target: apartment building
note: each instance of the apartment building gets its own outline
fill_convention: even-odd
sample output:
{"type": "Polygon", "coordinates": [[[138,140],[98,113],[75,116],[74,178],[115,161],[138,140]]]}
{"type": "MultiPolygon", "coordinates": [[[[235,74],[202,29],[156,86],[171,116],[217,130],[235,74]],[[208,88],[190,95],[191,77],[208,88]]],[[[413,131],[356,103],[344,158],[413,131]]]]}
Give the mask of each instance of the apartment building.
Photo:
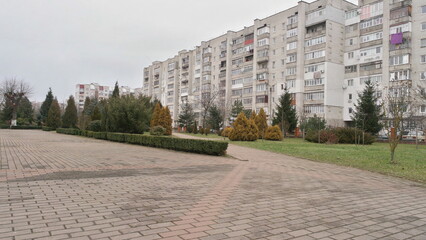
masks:
{"type": "Polygon", "coordinates": [[[227,109],[236,100],[241,100],[245,108],[258,111],[263,108],[271,119],[278,100],[286,88],[293,96],[293,103],[299,116],[310,117],[314,115],[324,117],[329,125],[340,126],[350,122],[358,92],[362,90],[364,81],[370,80],[380,83],[380,91],[396,79],[401,80],[420,80],[426,78],[424,66],[426,59],[426,36],[425,1],[375,0],[360,0],[358,6],[343,0],[320,0],[310,3],[300,1],[297,6],[263,19],[255,19],[253,25],[237,31],[229,31],[223,35],[202,43],[193,50],[179,52],[176,56],[162,62],[155,62],[144,70],[143,93],[155,97],[170,108],[176,121],[182,103],[188,101],[193,104],[197,117],[202,111],[202,100],[214,96],[218,104],[227,109]]]}
{"type": "MultiPolygon", "coordinates": [[[[85,99],[88,97],[92,99],[102,100],[107,99],[111,96],[114,89],[114,87],[106,86],[102,86],[97,83],[92,83],[88,84],[77,84],[75,91],[75,99],[78,110],[83,110],[84,106],[85,99]]],[[[136,96],[144,94],[142,88],[136,88],[134,89],[128,86],[120,86],[119,91],[120,95],[134,95],[136,96]]]]}
{"type": "Polygon", "coordinates": [[[108,99],[110,95],[113,89],[114,88],[112,88],[108,86],[102,86],[97,83],[91,83],[89,84],[78,84],[76,85],[75,94],[75,99],[78,111],[79,110],[83,110],[84,108],[84,103],[86,98],[88,97],[92,99],[94,98],[99,100],[108,99]]]}
{"type": "MultiPolygon", "coordinates": [[[[343,83],[344,95],[344,110],[343,118],[344,122],[350,122],[354,107],[357,102],[358,92],[362,91],[367,80],[377,83],[379,97],[384,97],[388,94],[398,94],[402,85],[409,87],[426,87],[426,0],[385,0],[381,1],[367,0],[360,0],[358,9],[346,12],[345,65],[345,79],[343,83]]],[[[426,106],[420,106],[418,114],[426,114],[426,106]]]]}

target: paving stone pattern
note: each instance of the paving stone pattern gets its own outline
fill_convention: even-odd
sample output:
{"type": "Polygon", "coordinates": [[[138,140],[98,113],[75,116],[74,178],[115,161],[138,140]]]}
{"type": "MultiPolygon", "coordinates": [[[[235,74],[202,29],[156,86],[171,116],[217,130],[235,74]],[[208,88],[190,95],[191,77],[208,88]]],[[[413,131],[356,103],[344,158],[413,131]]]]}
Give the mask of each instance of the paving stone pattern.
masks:
{"type": "Polygon", "coordinates": [[[0,239],[205,239],[322,239],[337,240],[350,239],[357,240],[380,239],[426,239],[426,188],[416,183],[354,169],[313,162],[273,153],[230,145],[228,153],[235,158],[206,156],[117,143],[40,131],[0,130],[0,239]]]}

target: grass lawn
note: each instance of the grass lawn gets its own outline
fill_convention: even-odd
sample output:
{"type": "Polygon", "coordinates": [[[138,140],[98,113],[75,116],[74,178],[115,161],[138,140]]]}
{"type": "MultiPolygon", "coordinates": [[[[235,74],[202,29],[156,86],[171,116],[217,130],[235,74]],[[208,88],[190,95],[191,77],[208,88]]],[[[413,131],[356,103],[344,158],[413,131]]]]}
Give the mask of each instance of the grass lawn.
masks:
{"type": "Polygon", "coordinates": [[[318,144],[306,142],[301,139],[294,139],[288,138],[281,142],[267,141],[258,140],[255,142],[229,142],[238,145],[294,156],[321,162],[332,163],[338,165],[353,167],[370,171],[403,178],[420,182],[426,183],[426,145],[421,145],[417,150],[415,145],[403,144],[398,145],[395,156],[399,164],[389,164],[390,154],[388,143],[375,143],[372,145],[361,146],[357,145],[334,145],[318,144]]]}
{"type": "Polygon", "coordinates": [[[203,134],[204,135],[200,134],[184,133],[180,133],[183,134],[196,137],[205,138],[210,138],[214,139],[223,140],[227,141],[229,139],[225,138],[225,140],[223,137],[219,136],[216,134],[211,134],[207,135],[203,134]]]}

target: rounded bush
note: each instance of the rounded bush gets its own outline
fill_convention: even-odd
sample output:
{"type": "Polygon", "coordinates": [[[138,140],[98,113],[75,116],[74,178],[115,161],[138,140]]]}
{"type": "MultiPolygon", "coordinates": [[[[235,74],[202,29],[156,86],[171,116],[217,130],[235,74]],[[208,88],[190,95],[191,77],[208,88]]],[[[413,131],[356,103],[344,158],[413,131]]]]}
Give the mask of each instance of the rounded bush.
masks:
{"type": "Polygon", "coordinates": [[[87,130],[95,132],[100,132],[101,130],[101,121],[99,120],[93,120],[95,121],[91,121],[88,126],[87,129],[87,130]]]}
{"type": "Polygon", "coordinates": [[[166,131],[166,129],[164,127],[160,126],[154,126],[154,127],[150,129],[150,135],[157,136],[161,136],[165,135],[166,131]]]}
{"type": "Polygon", "coordinates": [[[221,136],[224,137],[229,137],[229,135],[231,132],[233,128],[231,127],[225,127],[227,128],[223,129],[221,136]]]}
{"type": "Polygon", "coordinates": [[[266,129],[265,136],[264,135],[265,140],[280,141],[283,139],[283,136],[281,131],[278,125],[274,125],[276,126],[270,126],[266,129]]]}

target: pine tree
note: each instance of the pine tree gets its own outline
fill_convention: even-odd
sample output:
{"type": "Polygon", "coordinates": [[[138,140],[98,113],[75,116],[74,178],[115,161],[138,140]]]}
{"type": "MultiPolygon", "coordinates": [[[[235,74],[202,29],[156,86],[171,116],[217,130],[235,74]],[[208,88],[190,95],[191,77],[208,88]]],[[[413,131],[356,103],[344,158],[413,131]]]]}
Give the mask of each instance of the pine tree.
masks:
{"type": "Polygon", "coordinates": [[[46,121],[46,125],[51,128],[55,129],[60,127],[61,125],[61,113],[59,104],[56,98],[52,101],[52,103],[48,112],[47,120],[46,121]]]}
{"type": "Polygon", "coordinates": [[[118,98],[120,95],[119,90],[118,81],[116,81],[114,89],[112,94],[112,98],[118,98]]]}
{"type": "Polygon", "coordinates": [[[101,114],[99,108],[97,103],[93,109],[91,116],[91,120],[93,121],[97,120],[101,120],[101,114]]]}
{"type": "Polygon", "coordinates": [[[358,101],[356,105],[355,104],[355,109],[354,114],[352,118],[354,122],[356,127],[364,131],[376,135],[383,127],[379,120],[383,117],[382,110],[382,105],[377,104],[376,90],[373,83],[370,81],[366,81],[366,85],[362,93],[358,94],[358,101]]]}
{"type": "Polygon", "coordinates": [[[34,119],[34,110],[32,104],[28,98],[27,97],[23,97],[17,109],[17,118],[23,120],[27,125],[27,123],[32,124],[34,119]]]}
{"type": "Polygon", "coordinates": [[[158,101],[157,104],[155,106],[150,123],[150,127],[152,128],[156,126],[157,126],[161,125],[159,124],[159,120],[161,116],[162,108],[160,103],[158,101]]]}
{"type": "Polygon", "coordinates": [[[63,114],[62,121],[62,127],[67,128],[76,128],[77,122],[78,121],[77,110],[74,99],[75,98],[71,95],[68,100],[67,102],[67,106],[65,109],[64,116],[63,114]]]}
{"type": "Polygon", "coordinates": [[[42,123],[45,123],[47,119],[48,113],[51,105],[54,99],[53,94],[51,88],[49,88],[49,90],[44,101],[41,106],[40,111],[40,119],[42,123]]]}
{"type": "Polygon", "coordinates": [[[180,113],[179,112],[178,122],[179,126],[187,129],[187,131],[190,131],[190,129],[189,129],[193,124],[195,120],[195,115],[193,111],[192,106],[187,102],[182,105],[182,109],[180,113]]]}
{"type": "Polygon", "coordinates": [[[162,109],[160,117],[160,126],[164,127],[166,130],[165,135],[172,135],[172,120],[170,111],[168,107],[167,106],[162,109]]]}
{"type": "Polygon", "coordinates": [[[277,111],[273,119],[273,125],[279,125],[284,133],[285,134],[288,132],[293,132],[297,125],[297,117],[295,108],[292,105],[292,98],[290,94],[286,89],[284,94],[280,96],[278,105],[277,107],[277,111]]]}
{"type": "Polygon", "coordinates": [[[258,129],[259,135],[259,139],[263,139],[265,135],[265,132],[268,127],[267,121],[267,117],[265,112],[263,108],[261,108],[258,115],[255,118],[255,122],[258,129]]]}

